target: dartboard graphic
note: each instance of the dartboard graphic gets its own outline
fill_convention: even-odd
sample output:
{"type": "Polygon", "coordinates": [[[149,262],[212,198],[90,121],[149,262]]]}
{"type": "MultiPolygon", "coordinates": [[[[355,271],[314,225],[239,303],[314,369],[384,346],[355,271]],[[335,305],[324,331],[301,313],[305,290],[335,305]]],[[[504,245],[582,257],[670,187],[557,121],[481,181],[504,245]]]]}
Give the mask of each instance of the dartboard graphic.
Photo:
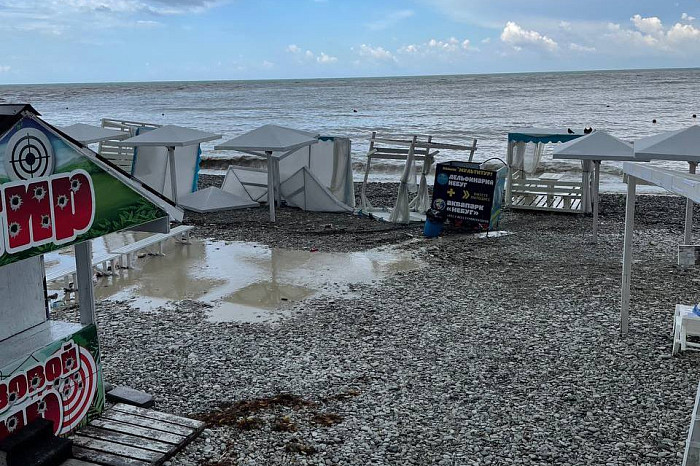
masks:
{"type": "Polygon", "coordinates": [[[83,419],[87,413],[92,403],[97,387],[97,366],[92,356],[86,349],[81,347],[80,350],[80,369],[76,372],[62,381],[59,390],[63,404],[63,424],[60,433],[67,433],[73,430],[83,419]]]}
{"type": "Polygon", "coordinates": [[[53,174],[55,166],[55,158],[52,146],[46,135],[40,130],[33,128],[23,128],[15,133],[10,139],[8,143],[5,155],[5,167],[8,177],[14,180],[27,180],[39,177],[48,176],[53,174]]]}

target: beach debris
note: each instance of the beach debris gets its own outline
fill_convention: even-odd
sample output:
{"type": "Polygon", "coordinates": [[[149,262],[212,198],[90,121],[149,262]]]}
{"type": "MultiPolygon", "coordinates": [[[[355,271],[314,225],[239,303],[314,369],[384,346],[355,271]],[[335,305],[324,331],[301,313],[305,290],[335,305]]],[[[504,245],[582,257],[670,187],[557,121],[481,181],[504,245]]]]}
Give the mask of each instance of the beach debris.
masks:
{"type": "Polygon", "coordinates": [[[344,418],[336,413],[317,413],[312,417],[312,421],[316,424],[328,427],[338,424],[342,422],[344,418]]]}

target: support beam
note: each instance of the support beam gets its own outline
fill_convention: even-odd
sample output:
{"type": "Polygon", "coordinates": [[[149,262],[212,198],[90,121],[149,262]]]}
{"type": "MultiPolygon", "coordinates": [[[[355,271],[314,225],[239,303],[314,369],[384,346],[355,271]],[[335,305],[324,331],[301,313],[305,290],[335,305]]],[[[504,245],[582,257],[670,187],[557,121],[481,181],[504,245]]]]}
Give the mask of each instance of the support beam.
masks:
{"type": "Polygon", "coordinates": [[[93,274],[92,263],[92,246],[90,241],[85,241],[75,245],[74,250],[76,265],[77,282],[76,284],[77,288],[80,316],[80,323],[83,325],[95,324],[95,307],[94,290],[92,278],[93,274]]]}
{"type": "Polygon", "coordinates": [[[620,330],[620,334],[624,336],[628,333],[629,315],[632,251],[633,236],[637,178],[629,175],[626,204],[625,227],[624,238],[621,300],[620,330]]]}
{"type": "Polygon", "coordinates": [[[272,151],[266,151],[267,165],[268,191],[268,196],[267,194],[269,208],[270,222],[274,223],[276,221],[275,208],[275,198],[274,161],[272,157],[272,151]]]}
{"type": "Polygon", "coordinates": [[[177,176],[176,172],[175,151],[175,146],[167,147],[168,153],[168,162],[170,166],[171,190],[173,203],[177,204],[177,176]]]}
{"type": "Polygon", "coordinates": [[[593,161],[594,165],[594,172],[593,195],[593,242],[596,243],[598,235],[598,225],[599,203],[599,193],[600,171],[600,167],[601,161],[597,160],[593,161]]]}
{"type": "MultiPolygon", "coordinates": [[[[692,240],[693,207],[694,203],[689,197],[686,202],[685,228],[684,231],[684,245],[690,245],[692,240]]],[[[689,174],[696,174],[697,162],[689,162],[689,174]]]]}

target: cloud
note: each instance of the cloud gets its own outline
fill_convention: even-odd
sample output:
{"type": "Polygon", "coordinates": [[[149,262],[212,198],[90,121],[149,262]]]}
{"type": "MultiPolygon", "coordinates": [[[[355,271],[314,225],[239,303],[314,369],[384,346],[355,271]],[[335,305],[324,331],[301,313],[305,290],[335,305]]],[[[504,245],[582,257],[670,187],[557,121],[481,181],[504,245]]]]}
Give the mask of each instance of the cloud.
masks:
{"type": "Polygon", "coordinates": [[[591,46],[586,46],[575,43],[570,43],[569,46],[569,50],[573,51],[574,52],[591,53],[596,52],[596,48],[591,46]]]}
{"type": "Polygon", "coordinates": [[[103,29],[153,25],[153,18],[176,15],[198,14],[222,4],[225,0],[75,0],[3,0],[0,4],[0,29],[19,32],[28,31],[51,35],[60,35],[73,30],[78,34],[91,29],[103,29]]]}
{"type": "Polygon", "coordinates": [[[321,64],[329,64],[337,62],[338,58],[322,52],[318,56],[310,50],[302,51],[304,50],[294,44],[287,45],[286,51],[291,54],[297,57],[297,60],[301,62],[305,61],[307,62],[311,61],[315,61],[321,64]]]}
{"type": "Polygon", "coordinates": [[[515,22],[509,21],[504,28],[500,37],[502,42],[506,43],[518,51],[527,47],[546,50],[551,52],[557,50],[558,44],[552,39],[533,30],[525,30],[515,22]]]}
{"type": "Polygon", "coordinates": [[[660,36],[664,34],[664,29],[661,20],[657,17],[649,17],[645,18],[638,14],[636,14],[630,19],[634,25],[641,33],[646,34],[653,36],[660,36]]]}
{"type": "Polygon", "coordinates": [[[692,16],[691,16],[684,12],[683,14],[682,12],[681,18],[682,20],[690,22],[694,21],[696,18],[692,16]]]}
{"type": "Polygon", "coordinates": [[[374,31],[378,31],[388,29],[393,26],[405,19],[412,17],[415,13],[411,10],[402,10],[389,13],[386,17],[380,19],[366,24],[365,26],[369,29],[374,31]]]}
{"type": "Polygon", "coordinates": [[[358,53],[361,57],[368,58],[376,61],[380,61],[395,62],[396,59],[391,52],[387,50],[380,46],[378,47],[373,47],[369,45],[363,44],[359,47],[358,53]]]}
{"type": "Polygon", "coordinates": [[[444,56],[453,55],[468,51],[479,50],[472,47],[469,39],[460,40],[454,37],[445,40],[439,39],[433,39],[421,44],[411,44],[400,47],[397,52],[401,54],[412,55],[431,56],[444,56]]]}
{"type": "Polygon", "coordinates": [[[627,52],[640,54],[652,52],[671,53],[685,55],[689,54],[696,55],[700,44],[700,30],[691,24],[685,24],[678,22],[668,28],[656,17],[643,17],[639,15],[635,15],[630,19],[635,29],[627,29],[618,24],[609,24],[604,39],[613,42],[618,46],[627,47],[627,52]]]}
{"type": "Polygon", "coordinates": [[[11,70],[11,66],[7,65],[0,65],[0,73],[6,73],[10,71],[11,70]]]}
{"type": "Polygon", "coordinates": [[[319,56],[316,59],[318,63],[327,64],[334,63],[338,61],[337,57],[332,56],[328,55],[323,52],[321,52],[319,56]]]}

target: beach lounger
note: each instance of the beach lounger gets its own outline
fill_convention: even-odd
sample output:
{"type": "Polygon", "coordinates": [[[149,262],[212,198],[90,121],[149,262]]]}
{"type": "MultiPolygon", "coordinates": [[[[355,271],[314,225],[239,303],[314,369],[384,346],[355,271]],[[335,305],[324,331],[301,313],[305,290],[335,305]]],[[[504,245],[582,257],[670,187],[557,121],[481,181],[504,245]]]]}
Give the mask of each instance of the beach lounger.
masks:
{"type": "Polygon", "coordinates": [[[693,313],[693,307],[685,305],[678,304],[675,309],[673,325],[673,345],[672,354],[675,355],[682,351],[693,350],[700,351],[700,343],[688,342],[688,336],[700,336],[700,317],[693,313]]]}

